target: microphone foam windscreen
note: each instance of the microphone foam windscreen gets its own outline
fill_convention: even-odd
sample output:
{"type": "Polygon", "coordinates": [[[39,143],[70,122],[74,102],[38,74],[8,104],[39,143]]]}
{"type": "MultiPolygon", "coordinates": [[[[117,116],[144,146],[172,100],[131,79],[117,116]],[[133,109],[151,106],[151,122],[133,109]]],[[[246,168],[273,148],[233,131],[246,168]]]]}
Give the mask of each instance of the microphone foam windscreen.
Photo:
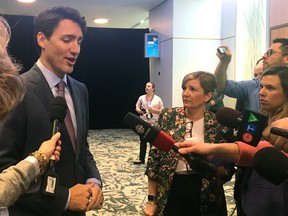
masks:
{"type": "Polygon", "coordinates": [[[131,129],[137,134],[144,140],[150,143],[151,143],[155,140],[157,136],[160,132],[160,129],[154,126],[151,126],[151,124],[143,120],[143,119],[136,115],[130,112],[128,112],[124,118],[123,121],[123,123],[131,129]]]}
{"type": "Polygon", "coordinates": [[[287,177],[288,163],[288,158],[282,152],[277,149],[273,147],[267,147],[260,150],[255,154],[253,164],[254,162],[254,167],[257,172],[264,178],[269,181],[277,185],[284,181],[287,177]]]}
{"type": "Polygon", "coordinates": [[[240,117],[241,113],[241,112],[238,111],[231,108],[225,107],[220,109],[216,112],[216,120],[221,124],[225,126],[233,128],[237,128],[238,127],[240,123],[238,119],[240,117]]]}
{"type": "Polygon", "coordinates": [[[148,142],[154,146],[162,150],[167,152],[171,150],[174,145],[175,141],[174,139],[164,132],[162,131],[157,127],[153,126],[149,123],[145,121],[142,118],[130,112],[128,113],[127,113],[123,120],[124,124],[126,125],[142,138],[144,140],[148,142]]]}
{"type": "Polygon", "coordinates": [[[51,122],[57,119],[58,120],[62,123],[64,121],[67,111],[67,104],[65,98],[60,96],[58,96],[54,98],[48,109],[48,112],[49,118],[51,122]]]}

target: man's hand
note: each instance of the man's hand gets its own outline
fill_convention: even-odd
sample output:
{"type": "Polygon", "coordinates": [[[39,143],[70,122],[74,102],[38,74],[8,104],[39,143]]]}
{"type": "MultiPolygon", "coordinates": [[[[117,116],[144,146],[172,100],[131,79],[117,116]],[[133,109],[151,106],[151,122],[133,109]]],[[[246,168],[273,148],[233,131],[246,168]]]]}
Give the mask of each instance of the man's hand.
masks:
{"type": "Polygon", "coordinates": [[[217,91],[222,92],[225,88],[226,83],[227,79],[227,69],[232,57],[231,51],[227,45],[222,45],[217,48],[224,48],[226,49],[226,53],[225,54],[221,54],[216,51],[216,54],[220,60],[216,68],[214,73],[217,83],[217,91]]]}
{"type": "Polygon", "coordinates": [[[91,185],[77,184],[75,185],[69,189],[70,191],[70,200],[69,204],[68,209],[74,211],[86,211],[89,204],[90,196],[90,191],[91,185]]]}
{"type": "Polygon", "coordinates": [[[99,185],[94,183],[90,183],[88,184],[90,187],[90,201],[88,206],[87,207],[87,211],[94,209],[101,209],[103,204],[104,198],[104,196],[101,189],[99,185]]]}
{"type": "Polygon", "coordinates": [[[231,51],[227,45],[222,45],[218,47],[218,49],[220,48],[224,48],[226,49],[226,53],[224,54],[220,54],[217,50],[216,54],[221,61],[226,61],[224,62],[230,63],[232,55],[231,51]]]}

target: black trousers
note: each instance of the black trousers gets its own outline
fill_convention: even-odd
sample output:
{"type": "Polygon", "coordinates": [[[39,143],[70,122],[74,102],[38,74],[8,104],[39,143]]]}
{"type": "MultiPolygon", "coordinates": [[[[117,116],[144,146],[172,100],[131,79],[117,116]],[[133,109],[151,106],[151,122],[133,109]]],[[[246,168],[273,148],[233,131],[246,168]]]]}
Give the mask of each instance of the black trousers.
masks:
{"type": "Polygon", "coordinates": [[[201,216],[200,209],[200,197],[202,180],[201,176],[196,174],[186,175],[175,174],[174,175],[172,184],[170,189],[170,193],[163,213],[166,216],[201,216]]]}
{"type": "MultiPolygon", "coordinates": [[[[140,137],[140,149],[139,158],[143,164],[144,162],[145,164],[145,159],[147,147],[147,142],[145,141],[140,137]]],[[[151,148],[151,143],[150,145],[150,150],[151,148]]]]}

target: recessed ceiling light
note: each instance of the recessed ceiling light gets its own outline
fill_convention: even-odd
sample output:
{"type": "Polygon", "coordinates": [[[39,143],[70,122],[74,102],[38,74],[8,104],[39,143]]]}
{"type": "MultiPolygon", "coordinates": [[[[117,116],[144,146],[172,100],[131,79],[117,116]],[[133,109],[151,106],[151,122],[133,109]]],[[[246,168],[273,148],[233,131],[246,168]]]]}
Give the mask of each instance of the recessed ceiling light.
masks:
{"type": "Polygon", "coordinates": [[[94,23],[99,24],[104,24],[108,22],[108,19],[104,18],[96,18],[92,21],[94,21],[94,23]]]}
{"type": "Polygon", "coordinates": [[[36,1],[37,0],[17,0],[18,2],[27,3],[32,3],[36,1]]]}
{"type": "Polygon", "coordinates": [[[32,3],[36,1],[37,0],[18,0],[18,2],[27,3],[32,3]]]}

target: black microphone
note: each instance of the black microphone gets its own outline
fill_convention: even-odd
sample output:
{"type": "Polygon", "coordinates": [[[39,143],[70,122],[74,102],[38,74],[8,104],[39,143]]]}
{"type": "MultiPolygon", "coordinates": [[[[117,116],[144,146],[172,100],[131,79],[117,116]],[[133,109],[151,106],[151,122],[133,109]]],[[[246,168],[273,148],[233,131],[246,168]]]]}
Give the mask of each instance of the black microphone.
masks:
{"type": "Polygon", "coordinates": [[[150,143],[154,146],[168,153],[171,149],[179,154],[186,159],[192,169],[193,169],[199,174],[203,176],[211,175],[215,175],[217,170],[216,166],[214,164],[210,163],[206,160],[205,160],[194,154],[181,154],[178,152],[179,148],[174,145],[176,141],[162,130],[155,126],[153,126],[136,115],[130,112],[126,114],[123,120],[124,124],[125,124],[137,134],[145,141],[150,143]]]}
{"type": "Polygon", "coordinates": [[[288,139],[288,130],[283,129],[281,128],[273,127],[270,129],[270,133],[274,134],[275,135],[281,136],[288,139]]]}
{"type": "Polygon", "coordinates": [[[267,125],[267,117],[260,113],[253,111],[249,110],[245,110],[243,115],[239,111],[226,107],[219,109],[216,113],[216,118],[219,123],[228,127],[235,128],[237,128],[238,132],[237,130],[236,140],[245,142],[246,143],[253,146],[257,146],[262,137],[262,133],[265,128],[267,125]]]}
{"type": "MultiPolygon", "coordinates": [[[[53,100],[51,104],[48,109],[48,115],[50,120],[52,124],[52,136],[58,132],[60,132],[61,126],[65,118],[67,111],[67,104],[65,98],[60,96],[56,96],[53,100]]],[[[55,197],[56,196],[59,182],[59,177],[57,173],[55,171],[55,159],[53,154],[49,159],[49,166],[47,170],[42,177],[41,181],[41,185],[40,188],[42,192],[42,194],[49,196],[55,197]]]]}
{"type": "Polygon", "coordinates": [[[48,115],[50,120],[52,124],[52,136],[58,132],[60,132],[60,128],[65,118],[67,111],[67,104],[65,98],[60,96],[58,96],[54,98],[51,104],[48,109],[48,115]]]}
{"type": "Polygon", "coordinates": [[[288,179],[288,160],[287,156],[277,149],[273,147],[267,147],[260,150],[255,154],[253,164],[255,169],[258,173],[260,175],[267,180],[277,185],[288,179]]]}

